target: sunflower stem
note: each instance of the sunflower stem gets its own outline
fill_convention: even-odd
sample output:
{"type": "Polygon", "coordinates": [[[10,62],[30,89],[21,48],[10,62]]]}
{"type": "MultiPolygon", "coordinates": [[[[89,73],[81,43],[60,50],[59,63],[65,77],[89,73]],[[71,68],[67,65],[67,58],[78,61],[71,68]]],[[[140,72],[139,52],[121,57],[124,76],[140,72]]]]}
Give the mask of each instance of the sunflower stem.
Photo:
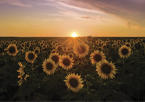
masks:
{"type": "Polygon", "coordinates": [[[144,45],[144,55],[145,53],[145,43],[144,45]]]}
{"type": "MultiPolygon", "coordinates": [[[[139,71],[137,67],[137,71],[138,81],[138,102],[140,97],[139,94],[139,89],[140,91],[139,82],[139,71]]],[[[139,56],[138,50],[136,50],[137,56],[137,65],[139,61],[138,60],[138,54],[139,56]]]]}
{"type": "Polygon", "coordinates": [[[32,63],[32,70],[34,70],[33,66],[35,65],[32,63]]]}
{"type": "MultiPolygon", "coordinates": [[[[125,69],[124,62],[125,64],[125,59],[123,57],[123,76],[125,76],[125,69]]],[[[124,93],[125,91],[125,84],[124,82],[123,91],[124,93]]]]}

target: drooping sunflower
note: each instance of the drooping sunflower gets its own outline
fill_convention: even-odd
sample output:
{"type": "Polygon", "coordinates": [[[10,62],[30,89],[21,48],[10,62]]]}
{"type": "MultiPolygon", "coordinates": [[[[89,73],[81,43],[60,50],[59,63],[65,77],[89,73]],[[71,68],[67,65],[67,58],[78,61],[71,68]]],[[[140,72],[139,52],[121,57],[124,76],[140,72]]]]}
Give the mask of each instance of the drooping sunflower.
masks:
{"type": "Polygon", "coordinates": [[[60,58],[59,65],[63,67],[61,68],[67,69],[67,70],[72,68],[74,63],[73,64],[74,60],[67,55],[64,55],[60,58]]]}
{"type": "Polygon", "coordinates": [[[57,67],[57,66],[53,60],[51,59],[45,59],[42,65],[43,71],[50,75],[51,73],[52,75],[55,71],[57,67]]]}
{"type": "Polygon", "coordinates": [[[58,53],[50,53],[49,58],[53,60],[55,63],[55,64],[59,64],[59,61],[61,57],[58,53]]]}
{"type": "Polygon", "coordinates": [[[19,60],[18,65],[22,68],[26,67],[23,65],[22,64],[19,60]]]}
{"type": "Polygon", "coordinates": [[[131,54],[131,48],[124,45],[120,47],[118,52],[121,58],[128,58],[131,54]]]}
{"type": "Polygon", "coordinates": [[[8,49],[6,49],[8,54],[13,56],[17,56],[16,55],[18,52],[17,46],[15,44],[11,44],[6,48],[8,49]]]}
{"type": "Polygon", "coordinates": [[[83,88],[84,85],[82,84],[83,82],[81,76],[77,75],[79,74],[75,75],[75,73],[71,73],[73,74],[70,74],[65,77],[67,79],[63,81],[65,82],[65,83],[68,88],[69,89],[75,92],[79,92],[81,88],[83,88]]]}
{"type": "Polygon", "coordinates": [[[106,79],[108,79],[110,77],[112,79],[116,77],[114,75],[116,74],[116,70],[117,70],[115,67],[114,63],[110,62],[110,63],[106,60],[102,60],[104,61],[100,61],[100,62],[96,64],[96,68],[98,68],[96,70],[101,78],[106,79]]]}
{"type": "Polygon", "coordinates": [[[107,58],[106,57],[104,53],[97,50],[93,52],[90,54],[90,59],[92,64],[94,64],[98,63],[98,62],[103,60],[107,58]]]}
{"type": "Polygon", "coordinates": [[[88,54],[89,50],[89,46],[86,44],[80,43],[82,44],[78,44],[74,46],[73,52],[78,56],[81,58],[86,56],[88,54]]]}
{"type": "Polygon", "coordinates": [[[25,58],[27,62],[33,63],[34,61],[37,57],[37,56],[34,51],[29,51],[25,53],[25,58]]]}
{"type": "Polygon", "coordinates": [[[20,75],[17,77],[21,79],[18,81],[18,85],[20,85],[25,81],[27,81],[27,77],[29,77],[29,75],[25,73],[24,68],[25,66],[21,64],[23,63],[19,62],[18,63],[19,67],[20,66],[19,70],[16,71],[19,72],[20,75]]]}

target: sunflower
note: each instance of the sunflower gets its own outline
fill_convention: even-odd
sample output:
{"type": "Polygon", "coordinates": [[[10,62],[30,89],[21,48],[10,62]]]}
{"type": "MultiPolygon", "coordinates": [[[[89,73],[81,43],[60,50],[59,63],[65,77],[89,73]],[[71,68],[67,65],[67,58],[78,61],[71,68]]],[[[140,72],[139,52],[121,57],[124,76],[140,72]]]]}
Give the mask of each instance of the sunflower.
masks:
{"type": "Polygon", "coordinates": [[[63,46],[62,48],[59,44],[56,48],[56,49],[58,52],[62,52],[63,50],[63,46]]]}
{"type": "Polygon", "coordinates": [[[50,51],[52,52],[50,53],[54,53],[58,52],[54,49],[50,51]]]}
{"type": "Polygon", "coordinates": [[[110,42],[109,37],[108,39],[107,37],[106,42],[110,42]]]}
{"type": "Polygon", "coordinates": [[[98,63],[98,62],[103,60],[106,59],[106,58],[103,52],[101,52],[97,50],[95,51],[90,54],[91,63],[94,64],[98,63]]]}
{"type": "Polygon", "coordinates": [[[74,46],[73,52],[78,56],[81,58],[82,57],[84,57],[88,54],[89,50],[89,46],[86,44],[84,44],[80,43],[82,44],[76,44],[78,45],[74,46]]]}
{"type": "Polygon", "coordinates": [[[19,60],[18,65],[22,68],[26,67],[25,66],[24,67],[20,61],[19,60]]]}
{"type": "Polygon", "coordinates": [[[114,74],[116,74],[116,70],[117,70],[115,67],[114,63],[111,62],[110,64],[107,60],[102,60],[104,61],[100,61],[100,62],[96,64],[96,69],[97,67],[96,71],[98,72],[99,76],[101,76],[101,78],[106,79],[108,79],[110,76],[111,79],[115,78],[114,74]]]}
{"type": "Polygon", "coordinates": [[[97,50],[99,50],[101,52],[102,51],[102,47],[98,47],[97,50]]]}
{"type": "Polygon", "coordinates": [[[36,46],[33,46],[33,50],[37,49],[36,48],[36,46]]]}
{"type": "Polygon", "coordinates": [[[42,65],[43,71],[50,75],[51,73],[55,73],[53,72],[55,71],[57,67],[54,61],[50,59],[45,59],[42,65]]]}
{"type": "Polygon", "coordinates": [[[64,78],[66,78],[66,80],[64,80],[65,83],[68,88],[69,89],[75,92],[77,92],[85,85],[82,84],[83,82],[81,78],[82,77],[77,74],[76,76],[75,73],[71,73],[73,74],[70,74],[64,78]]]}
{"type": "Polygon", "coordinates": [[[113,45],[112,43],[112,48],[116,48],[117,47],[115,43],[113,45]]]}
{"type": "Polygon", "coordinates": [[[37,56],[34,51],[29,51],[25,53],[25,58],[27,62],[33,63],[34,61],[37,57],[37,56]]]}
{"type": "Polygon", "coordinates": [[[67,70],[71,68],[72,68],[72,67],[74,63],[73,64],[74,60],[67,55],[63,55],[60,60],[59,63],[60,66],[62,66],[62,68],[67,69],[67,70]]]}
{"type": "Polygon", "coordinates": [[[38,47],[34,49],[35,54],[37,54],[37,56],[40,52],[40,48],[38,47]]]}
{"type": "Polygon", "coordinates": [[[24,67],[21,62],[18,62],[19,67],[20,66],[19,70],[16,71],[19,72],[20,75],[17,77],[21,79],[18,81],[18,85],[21,85],[23,81],[24,83],[24,79],[26,81],[28,80],[25,78],[29,77],[29,75],[25,73],[24,69],[25,65],[24,67]]]}
{"type": "Polygon", "coordinates": [[[131,44],[128,42],[127,42],[124,44],[128,47],[131,47],[131,44]]]}
{"type": "Polygon", "coordinates": [[[56,64],[60,63],[59,62],[60,56],[58,53],[50,53],[49,58],[52,59],[55,63],[56,64]]]}
{"type": "Polygon", "coordinates": [[[8,49],[6,49],[8,54],[14,56],[16,56],[17,52],[18,54],[17,46],[15,44],[11,44],[6,48],[8,49]]]}
{"type": "Polygon", "coordinates": [[[121,58],[127,58],[131,55],[131,51],[130,47],[128,47],[124,45],[120,47],[118,52],[121,58]]]}
{"type": "Polygon", "coordinates": [[[71,57],[69,58],[74,58],[74,53],[70,53],[67,55],[71,57]]]}

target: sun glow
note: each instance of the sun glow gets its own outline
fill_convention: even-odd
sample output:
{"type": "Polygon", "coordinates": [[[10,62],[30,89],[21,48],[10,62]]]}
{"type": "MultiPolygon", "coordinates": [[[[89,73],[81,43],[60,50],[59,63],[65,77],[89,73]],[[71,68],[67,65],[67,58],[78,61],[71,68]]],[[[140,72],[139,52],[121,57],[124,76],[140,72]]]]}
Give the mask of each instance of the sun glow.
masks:
{"type": "Polygon", "coordinates": [[[74,31],[72,34],[72,38],[73,36],[74,38],[78,36],[74,31]]]}

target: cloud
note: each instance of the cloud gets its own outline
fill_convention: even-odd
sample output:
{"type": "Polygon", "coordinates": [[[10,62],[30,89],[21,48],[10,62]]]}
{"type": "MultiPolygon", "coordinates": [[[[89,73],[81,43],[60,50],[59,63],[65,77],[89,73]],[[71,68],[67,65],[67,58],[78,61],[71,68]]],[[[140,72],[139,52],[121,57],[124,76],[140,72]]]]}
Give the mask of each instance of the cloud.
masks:
{"type": "Polygon", "coordinates": [[[35,5],[43,5],[56,6],[53,4],[54,0],[0,0],[0,3],[6,3],[6,4],[18,6],[23,7],[31,7],[35,5]]]}
{"type": "Polygon", "coordinates": [[[64,15],[64,16],[68,16],[75,19],[88,20],[98,20],[96,19],[100,20],[99,16],[100,17],[99,15],[96,17],[97,16],[87,15],[79,13],[69,10],[64,9],[57,7],[60,9],[59,12],[60,13],[64,15]]]}
{"type": "Polygon", "coordinates": [[[132,26],[138,25],[136,23],[132,22],[128,22],[127,25],[130,29],[132,26]]]}
{"type": "Polygon", "coordinates": [[[108,14],[111,14],[117,16],[126,20],[135,22],[141,25],[141,26],[145,26],[145,5],[144,7],[145,3],[145,0],[55,0],[55,1],[60,3],[63,4],[63,5],[68,7],[77,9],[82,10],[88,12],[100,12],[108,14]]]}
{"type": "Polygon", "coordinates": [[[1,0],[0,3],[5,3],[10,5],[14,5],[24,7],[31,7],[32,6],[29,0],[1,0]]]}

